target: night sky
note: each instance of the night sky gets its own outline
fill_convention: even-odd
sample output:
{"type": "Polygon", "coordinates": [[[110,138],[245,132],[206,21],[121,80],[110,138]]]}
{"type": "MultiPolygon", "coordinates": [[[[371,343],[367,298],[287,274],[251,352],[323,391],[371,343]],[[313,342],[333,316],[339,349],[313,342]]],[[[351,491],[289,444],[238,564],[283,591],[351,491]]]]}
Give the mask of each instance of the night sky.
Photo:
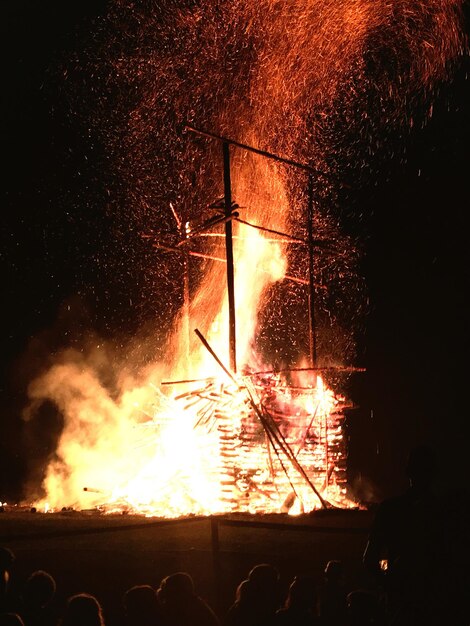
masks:
{"type": "MultiPolygon", "coordinates": [[[[350,396],[357,407],[349,413],[347,423],[351,479],[364,497],[381,497],[404,487],[403,464],[410,446],[427,441],[439,448],[445,480],[465,487],[469,444],[464,432],[468,415],[467,382],[469,339],[468,148],[470,144],[470,118],[467,57],[457,69],[451,82],[439,88],[430,121],[397,138],[397,155],[377,164],[369,180],[356,188],[351,180],[342,198],[349,208],[345,228],[364,243],[363,267],[371,308],[363,332],[358,334],[357,365],[368,369],[351,380],[350,396]],[[354,207],[360,208],[361,219],[354,219],[354,207]]],[[[60,429],[60,420],[49,410],[33,424],[21,421],[28,383],[55,349],[80,341],[80,329],[93,328],[104,338],[131,335],[139,325],[139,276],[128,275],[131,286],[98,263],[100,247],[110,247],[111,218],[77,202],[84,188],[94,185],[93,157],[81,131],[67,118],[67,103],[55,68],[77,42],[77,30],[85,36],[90,22],[106,9],[103,0],[62,3],[52,0],[40,3],[26,0],[8,4],[2,19],[5,46],[2,93],[3,161],[1,252],[2,258],[2,346],[0,395],[1,427],[0,498],[12,500],[21,497],[21,486],[27,479],[37,477],[60,429]]]]}

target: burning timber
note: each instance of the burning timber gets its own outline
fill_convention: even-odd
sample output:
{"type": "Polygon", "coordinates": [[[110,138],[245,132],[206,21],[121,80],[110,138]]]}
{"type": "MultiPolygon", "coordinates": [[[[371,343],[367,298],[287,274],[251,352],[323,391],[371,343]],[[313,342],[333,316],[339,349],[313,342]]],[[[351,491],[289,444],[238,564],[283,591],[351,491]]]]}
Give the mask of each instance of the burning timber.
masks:
{"type": "Polygon", "coordinates": [[[219,461],[214,467],[214,480],[219,480],[221,487],[220,498],[223,512],[264,513],[268,511],[302,513],[313,509],[344,505],[346,498],[346,457],[342,434],[342,426],[346,401],[324,390],[320,382],[315,388],[287,385],[280,375],[275,373],[253,374],[244,372],[241,388],[209,378],[202,386],[200,381],[179,383],[192,388],[176,396],[174,400],[184,404],[184,409],[192,411],[195,416],[194,428],[217,433],[219,461]]]}
{"type": "Polygon", "coordinates": [[[158,444],[169,425],[174,425],[175,415],[179,424],[174,442],[174,457],[179,456],[187,434],[204,449],[198,451],[205,460],[205,484],[203,497],[186,466],[169,473],[166,487],[158,486],[151,479],[145,492],[140,497],[130,496],[129,491],[109,493],[93,486],[84,487],[90,496],[101,500],[96,512],[140,514],[153,517],[186,517],[190,511],[197,516],[213,514],[301,514],[320,509],[355,508],[357,504],[347,499],[346,455],[342,431],[346,401],[323,386],[319,375],[315,387],[288,384],[283,374],[274,372],[259,373],[246,371],[235,377],[227,370],[229,376],[192,380],[163,382],[162,386],[180,390],[170,397],[156,394],[162,403],[149,420],[140,425],[144,445],[158,444]],[[204,500],[209,492],[212,499],[204,500]],[[162,410],[164,402],[168,410],[162,410]]]}

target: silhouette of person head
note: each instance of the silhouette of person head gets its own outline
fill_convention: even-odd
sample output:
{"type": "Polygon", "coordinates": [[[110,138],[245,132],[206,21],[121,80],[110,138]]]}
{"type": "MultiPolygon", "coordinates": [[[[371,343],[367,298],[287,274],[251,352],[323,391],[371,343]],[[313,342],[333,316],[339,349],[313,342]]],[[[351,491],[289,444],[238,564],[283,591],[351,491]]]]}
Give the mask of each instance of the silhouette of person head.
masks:
{"type": "Polygon", "coordinates": [[[185,572],[178,572],[163,579],[157,592],[158,598],[162,608],[163,621],[168,624],[175,626],[182,624],[190,624],[193,626],[217,626],[218,620],[211,608],[195,591],[193,580],[191,576],[185,572]]]}
{"type": "Polygon", "coordinates": [[[296,576],[289,587],[288,593],[285,604],[285,608],[299,612],[305,612],[314,611],[316,607],[316,594],[315,585],[313,579],[309,577],[298,577],[296,576]]]}
{"type": "Polygon", "coordinates": [[[371,592],[366,590],[358,589],[348,594],[347,598],[348,622],[350,626],[365,626],[369,624],[377,624],[379,617],[379,605],[377,597],[371,592]]]}
{"type": "Polygon", "coordinates": [[[30,610],[35,610],[44,608],[51,602],[55,594],[56,588],[56,584],[54,578],[48,573],[42,570],[37,570],[30,575],[26,582],[23,598],[26,606],[30,610]]]}
{"type": "Polygon", "coordinates": [[[163,604],[173,604],[190,599],[195,596],[194,584],[191,576],[185,572],[178,572],[164,578],[161,583],[157,593],[159,601],[163,604]]]}
{"type": "Polygon", "coordinates": [[[123,603],[127,620],[131,624],[137,623],[142,624],[154,624],[158,622],[160,614],[158,600],[156,591],[149,585],[138,585],[131,588],[126,591],[123,597],[123,603]]]}
{"type": "Polygon", "coordinates": [[[84,593],[71,596],[68,600],[63,618],[61,622],[62,626],[104,626],[104,621],[102,609],[97,599],[94,596],[84,593]]]}
{"type": "Polygon", "coordinates": [[[250,582],[248,579],[244,579],[237,587],[235,597],[235,602],[241,603],[245,603],[249,601],[250,595],[250,582]]]}
{"type": "Polygon", "coordinates": [[[343,573],[343,567],[341,561],[337,560],[330,560],[326,565],[324,573],[325,580],[327,584],[335,585],[339,585],[342,583],[343,573]]]}
{"type": "Polygon", "coordinates": [[[324,583],[317,589],[318,599],[318,612],[323,621],[328,624],[332,624],[343,623],[346,612],[346,590],[344,586],[343,575],[343,566],[340,560],[331,560],[327,562],[324,571],[324,583]]]}
{"type": "Polygon", "coordinates": [[[269,564],[264,563],[258,564],[251,569],[248,576],[248,580],[251,582],[252,586],[262,591],[270,591],[277,590],[279,579],[279,572],[275,567],[269,564]]]}
{"type": "Polygon", "coordinates": [[[257,605],[259,612],[269,614],[274,613],[279,606],[279,572],[273,565],[262,563],[253,567],[249,573],[248,578],[250,590],[250,597],[253,603],[257,605]]]}

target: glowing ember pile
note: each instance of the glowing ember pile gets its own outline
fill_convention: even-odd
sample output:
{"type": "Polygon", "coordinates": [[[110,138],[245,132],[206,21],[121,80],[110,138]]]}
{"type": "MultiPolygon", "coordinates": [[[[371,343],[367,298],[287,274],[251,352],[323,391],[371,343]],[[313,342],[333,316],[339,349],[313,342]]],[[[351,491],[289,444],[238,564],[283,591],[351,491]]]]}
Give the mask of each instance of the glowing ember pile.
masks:
{"type": "Polygon", "coordinates": [[[89,44],[64,71],[87,134],[106,147],[100,174],[107,211],[116,214],[115,266],[145,276],[147,311],[158,311],[152,327],[167,336],[159,358],[131,361],[144,341],[135,339],[121,363],[100,340],[87,350],[66,350],[55,356],[54,364],[30,385],[30,416],[46,401],[52,401],[64,418],[63,430],[45,475],[43,506],[138,511],[162,517],[235,511],[306,511],[326,505],[352,506],[345,493],[345,451],[341,433],[345,400],[329,389],[320,375],[354,359],[354,322],[364,301],[356,245],[341,232],[336,197],[345,173],[361,176],[390,127],[410,118],[417,100],[426,101],[434,84],[444,79],[451,64],[463,50],[460,0],[320,0],[215,2],[131,2],[116,0],[89,44]],[[245,151],[234,152],[231,167],[234,208],[221,212],[233,227],[234,286],[238,373],[222,371],[231,362],[227,338],[229,323],[223,227],[217,200],[224,194],[220,154],[215,144],[181,132],[186,122],[305,164],[315,173],[313,230],[315,283],[311,294],[307,256],[306,174],[245,151]],[[305,355],[309,354],[306,300],[315,298],[319,370],[306,367],[305,355]],[[136,232],[140,246],[127,244],[136,232]],[[150,244],[142,254],[142,233],[150,244]],[[214,354],[199,339],[204,337],[214,354]]]}

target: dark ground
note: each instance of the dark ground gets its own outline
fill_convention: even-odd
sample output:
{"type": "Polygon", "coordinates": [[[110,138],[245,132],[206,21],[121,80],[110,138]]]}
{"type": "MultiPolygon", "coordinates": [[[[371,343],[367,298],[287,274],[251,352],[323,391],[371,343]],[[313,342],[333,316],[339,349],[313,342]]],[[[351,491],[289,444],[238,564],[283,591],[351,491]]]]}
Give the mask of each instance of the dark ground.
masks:
{"type": "Polygon", "coordinates": [[[102,602],[107,618],[114,619],[122,593],[135,584],[150,584],[156,588],[164,576],[177,571],[188,571],[192,576],[200,595],[223,615],[233,600],[235,588],[255,564],[268,561],[279,569],[284,590],[296,575],[311,575],[321,582],[323,568],[328,560],[335,558],[343,561],[347,585],[355,587],[369,583],[362,569],[361,561],[371,517],[367,511],[345,511],[320,513],[294,518],[287,516],[265,516],[261,517],[237,516],[220,518],[219,533],[219,547],[220,569],[215,577],[210,518],[174,521],[163,521],[130,516],[101,516],[76,513],[45,514],[24,512],[0,514],[0,544],[10,548],[16,554],[15,577],[17,584],[36,569],[44,569],[54,576],[58,584],[57,598],[61,603],[71,594],[83,591],[96,595],[102,602]],[[226,526],[221,521],[245,522],[245,526],[226,526]],[[221,592],[218,601],[217,588],[221,592]]]}

